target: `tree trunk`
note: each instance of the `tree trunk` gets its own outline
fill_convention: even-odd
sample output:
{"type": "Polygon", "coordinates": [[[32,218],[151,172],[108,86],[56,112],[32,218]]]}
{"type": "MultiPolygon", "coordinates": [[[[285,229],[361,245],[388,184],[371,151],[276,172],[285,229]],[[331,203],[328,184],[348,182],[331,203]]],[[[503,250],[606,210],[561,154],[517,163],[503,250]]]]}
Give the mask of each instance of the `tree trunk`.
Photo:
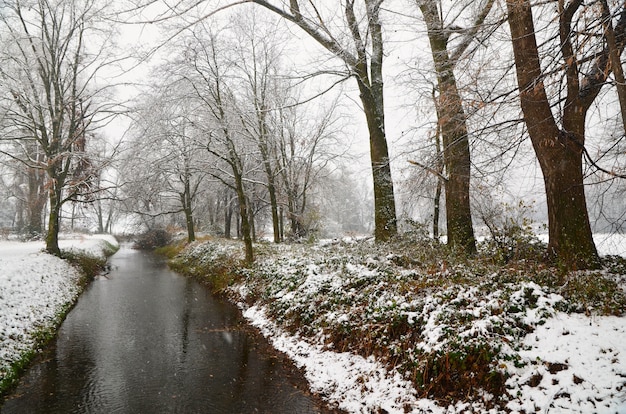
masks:
{"type": "Polygon", "coordinates": [[[46,250],[47,252],[56,256],[60,256],[61,252],[59,246],[58,239],[60,228],[60,220],[61,204],[60,200],[61,196],[53,186],[49,191],[50,210],[48,224],[48,229],[46,237],[46,250]]]}
{"type": "Polygon", "coordinates": [[[97,218],[98,227],[97,232],[103,234],[101,233],[105,233],[103,212],[102,203],[99,197],[96,201],[95,205],[95,209],[97,218]]]}
{"type": "Polygon", "coordinates": [[[279,211],[279,227],[280,231],[279,235],[281,243],[283,240],[284,242],[284,210],[281,204],[279,211]]]}
{"type": "Polygon", "coordinates": [[[259,125],[260,135],[258,145],[262,158],[267,180],[267,187],[269,195],[273,229],[273,239],[274,243],[280,243],[280,229],[278,211],[278,205],[276,193],[276,180],[274,171],[271,164],[270,155],[267,142],[268,136],[268,130],[265,119],[265,110],[257,109],[259,120],[259,125]]]}
{"type": "MultiPolygon", "coordinates": [[[[280,243],[281,238],[280,235],[280,228],[277,197],[276,198],[275,180],[273,174],[270,172],[268,172],[268,189],[270,200],[273,230],[273,239],[274,243],[280,243]]],[[[269,160],[267,163],[269,164],[269,160]]]]}
{"type": "Polygon", "coordinates": [[[112,233],[112,228],[114,215],[114,211],[112,207],[110,206],[109,206],[106,223],[105,222],[104,231],[106,233],[112,233]]]}
{"type": "Polygon", "coordinates": [[[237,171],[235,171],[235,184],[237,196],[239,204],[239,214],[241,221],[241,231],[245,249],[245,260],[247,264],[251,264],[254,260],[252,239],[251,234],[251,227],[249,219],[248,205],[243,185],[243,179],[237,171]]]}
{"type": "Polygon", "coordinates": [[[565,148],[560,149],[544,156],[543,169],[548,209],[549,241],[547,253],[549,258],[558,261],[570,269],[583,269],[597,267],[600,263],[593,239],[587,211],[583,181],[582,156],[580,148],[572,148],[572,144],[563,142],[565,148]]]}
{"type": "Polygon", "coordinates": [[[288,209],[287,211],[287,215],[289,219],[291,228],[291,234],[293,238],[298,239],[305,236],[306,230],[302,224],[301,217],[301,211],[304,211],[298,207],[297,197],[295,189],[291,189],[287,188],[287,198],[288,200],[287,205],[288,209]]]}
{"type": "Polygon", "coordinates": [[[534,29],[532,10],[529,0],[509,0],[507,4],[520,96],[520,101],[529,135],[543,174],[547,200],[549,227],[548,257],[571,269],[595,268],[599,266],[599,259],[593,239],[585,200],[582,167],[582,151],[584,147],[585,111],[569,87],[567,101],[572,105],[565,105],[567,109],[563,114],[564,131],[558,127],[552,112],[542,80],[542,73],[534,29]]]}
{"type": "MultiPolygon", "coordinates": [[[[384,118],[382,105],[377,105],[371,88],[359,80],[358,82],[361,93],[361,100],[366,117],[370,138],[370,157],[372,170],[374,194],[375,224],[374,234],[376,241],[386,241],[397,234],[397,228],[394,193],[387,143],[384,130],[384,118]]],[[[382,96],[377,99],[382,101],[382,96]]]]}
{"type": "Polygon", "coordinates": [[[190,207],[186,206],[184,212],[186,221],[186,225],[188,236],[188,242],[190,243],[196,240],[195,233],[195,228],[193,220],[193,215],[190,207]]]}
{"type": "Polygon", "coordinates": [[[191,192],[190,185],[188,180],[186,180],[184,186],[185,184],[185,191],[180,195],[186,222],[186,226],[188,237],[188,242],[190,243],[196,240],[195,235],[195,230],[193,218],[193,212],[191,196],[191,192]]]}
{"type": "Polygon", "coordinates": [[[255,210],[256,212],[256,207],[255,202],[251,200],[257,197],[253,188],[252,193],[246,200],[249,219],[250,233],[252,242],[255,243],[257,242],[256,231],[256,226],[255,219],[256,215],[255,210]]]}
{"type": "Polygon", "coordinates": [[[76,207],[76,203],[72,203],[72,209],[70,219],[70,231],[74,233],[75,227],[76,207]]]}
{"type": "Polygon", "coordinates": [[[442,152],[440,135],[441,131],[439,124],[435,136],[436,151],[437,159],[437,171],[440,175],[436,177],[436,186],[434,198],[433,225],[433,238],[437,241],[439,241],[439,230],[440,210],[441,196],[443,188],[444,182],[442,178],[444,170],[444,164],[440,159],[442,152]]]}
{"type": "Polygon", "coordinates": [[[448,177],[445,194],[448,243],[452,248],[473,255],[476,251],[476,246],[473,228],[470,203],[470,177],[471,163],[467,124],[467,118],[457,86],[453,64],[447,51],[448,35],[443,28],[437,12],[437,6],[430,0],[420,5],[428,30],[428,35],[438,83],[439,97],[436,105],[439,125],[442,137],[444,161],[448,177]]]}
{"type": "Polygon", "coordinates": [[[439,228],[440,208],[441,196],[443,184],[441,179],[437,178],[436,188],[435,193],[434,200],[433,223],[433,238],[439,242],[439,228]]]}
{"type": "Polygon", "coordinates": [[[232,200],[228,196],[227,192],[224,197],[224,237],[229,240],[231,237],[232,209],[232,200]]]}

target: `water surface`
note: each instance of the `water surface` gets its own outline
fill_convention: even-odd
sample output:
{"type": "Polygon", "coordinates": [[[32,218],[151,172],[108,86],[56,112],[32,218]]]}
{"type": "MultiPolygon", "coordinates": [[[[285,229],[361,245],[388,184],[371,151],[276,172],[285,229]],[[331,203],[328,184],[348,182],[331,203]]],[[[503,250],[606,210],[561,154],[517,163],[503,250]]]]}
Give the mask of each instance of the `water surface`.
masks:
{"type": "Polygon", "coordinates": [[[267,351],[267,344],[244,325],[235,306],[213,296],[202,286],[167,269],[162,260],[149,253],[123,248],[111,258],[112,272],[105,277],[100,277],[89,286],[60,328],[58,338],[52,342],[42,357],[24,376],[19,386],[0,409],[1,414],[20,413],[309,413],[326,412],[302,386],[302,379],[283,358],[267,351]]]}

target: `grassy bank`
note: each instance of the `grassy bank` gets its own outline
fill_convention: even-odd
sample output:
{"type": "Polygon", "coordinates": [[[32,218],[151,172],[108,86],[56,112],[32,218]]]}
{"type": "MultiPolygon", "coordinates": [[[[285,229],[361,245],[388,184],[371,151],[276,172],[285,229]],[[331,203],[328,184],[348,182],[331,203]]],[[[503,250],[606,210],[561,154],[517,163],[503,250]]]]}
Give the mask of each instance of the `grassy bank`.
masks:
{"type": "Polygon", "coordinates": [[[568,361],[541,361],[527,357],[528,346],[524,338],[558,314],[607,315],[623,316],[626,307],[624,259],[619,257],[605,257],[605,269],[592,272],[568,272],[543,264],[533,252],[541,250],[529,245],[525,256],[504,260],[486,243],[477,257],[469,259],[456,256],[441,245],[430,240],[405,238],[389,244],[374,244],[370,239],[336,241],[311,245],[257,245],[257,262],[250,268],[241,267],[241,245],[225,242],[211,241],[192,244],[180,252],[172,261],[172,268],[197,278],[224,293],[244,308],[261,307],[276,325],[285,331],[336,352],[347,352],[382,362],[388,369],[397,371],[413,385],[417,397],[434,400],[444,407],[478,403],[476,411],[524,405],[522,390],[533,383],[511,377],[538,367],[567,365],[568,361]]]}
{"type": "MultiPolygon", "coordinates": [[[[3,354],[10,354],[11,358],[7,361],[3,359],[3,363],[0,367],[0,399],[15,387],[21,375],[33,360],[56,334],[58,329],[68,313],[72,309],[81,293],[95,276],[106,270],[107,266],[107,259],[117,251],[120,247],[105,240],[100,240],[98,245],[100,254],[90,253],[77,248],[63,249],[62,254],[63,260],[72,265],[65,271],[70,272],[75,269],[75,274],[69,276],[66,281],[69,285],[62,298],[51,300],[51,304],[42,304],[53,308],[52,313],[33,322],[27,331],[19,332],[16,326],[8,326],[12,333],[8,333],[8,338],[2,338],[3,346],[12,347],[11,343],[22,342],[21,346],[11,350],[3,350],[3,354]]],[[[41,273],[39,284],[48,283],[46,273],[49,270],[43,267],[37,271],[41,273]]],[[[53,263],[60,259],[47,255],[44,263],[53,263]]],[[[32,283],[22,285],[27,289],[32,283]]],[[[54,286],[47,287],[54,290],[54,286]]],[[[22,319],[29,318],[25,315],[22,319]]]]}

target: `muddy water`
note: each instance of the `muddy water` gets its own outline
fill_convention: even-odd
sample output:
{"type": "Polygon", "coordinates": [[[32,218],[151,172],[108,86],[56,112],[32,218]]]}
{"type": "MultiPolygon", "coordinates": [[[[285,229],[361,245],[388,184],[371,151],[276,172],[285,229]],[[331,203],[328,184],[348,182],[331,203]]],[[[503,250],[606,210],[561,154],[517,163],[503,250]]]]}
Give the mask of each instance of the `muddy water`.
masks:
{"type": "Polygon", "coordinates": [[[106,277],[95,280],[81,297],[61,327],[58,337],[46,351],[42,359],[27,372],[16,391],[8,398],[0,409],[1,414],[18,413],[308,413],[327,412],[302,388],[302,378],[280,357],[272,354],[258,336],[250,334],[232,305],[214,297],[201,285],[168,270],[160,259],[151,254],[122,248],[111,260],[112,272],[106,277]]]}

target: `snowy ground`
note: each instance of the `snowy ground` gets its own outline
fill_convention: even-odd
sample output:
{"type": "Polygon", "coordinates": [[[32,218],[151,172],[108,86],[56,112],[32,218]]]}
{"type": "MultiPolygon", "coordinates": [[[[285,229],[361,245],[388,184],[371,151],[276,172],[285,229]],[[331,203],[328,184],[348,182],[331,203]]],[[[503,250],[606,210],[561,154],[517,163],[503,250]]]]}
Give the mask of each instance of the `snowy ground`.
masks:
{"type": "MultiPolygon", "coordinates": [[[[530,365],[517,369],[509,367],[511,377],[508,382],[509,387],[518,396],[506,406],[513,413],[626,413],[626,326],[624,318],[608,317],[590,319],[579,315],[566,315],[561,313],[526,338],[527,349],[521,354],[530,365]]],[[[384,367],[373,360],[347,353],[336,353],[284,333],[268,319],[263,311],[251,306],[244,315],[267,336],[272,340],[275,347],[290,356],[296,364],[304,369],[312,390],[321,394],[331,403],[350,413],[386,412],[391,413],[435,413],[500,412],[495,409],[485,410],[482,404],[459,403],[445,408],[428,399],[418,399],[409,381],[404,380],[399,374],[388,372],[384,367]]]]}
{"type": "MultiPolygon", "coordinates": [[[[519,299],[528,292],[537,303],[536,307],[516,316],[535,328],[533,332],[521,338],[522,345],[515,349],[520,359],[515,363],[503,360],[500,368],[511,375],[506,384],[510,396],[506,412],[521,413],[626,413],[626,317],[568,314],[555,310],[554,304],[559,301],[558,295],[543,292],[541,287],[530,283],[506,297],[508,301],[519,299]]],[[[387,370],[380,362],[351,353],[334,351],[323,345],[323,336],[304,339],[297,335],[289,334],[270,316],[266,305],[247,305],[243,299],[240,304],[246,317],[272,341],[276,348],[286,353],[305,371],[312,389],[334,405],[352,413],[393,412],[435,413],[500,412],[496,409],[486,410],[481,403],[458,403],[444,408],[432,400],[418,398],[412,383],[396,372],[387,370]]],[[[42,252],[43,243],[0,242],[0,371],[33,345],[32,333],[51,323],[59,308],[76,298],[78,273],[63,261],[42,252]]],[[[410,322],[429,309],[422,348],[436,347],[445,330],[446,304],[457,302],[457,313],[477,316],[462,334],[479,334],[503,315],[494,312],[494,304],[501,303],[498,292],[490,292],[481,304],[471,307],[465,306],[459,311],[459,305],[478,292],[475,288],[467,289],[451,286],[449,291],[456,295],[449,303],[438,297],[430,296],[412,302],[396,303],[396,298],[380,296],[371,312],[395,312],[410,322]]],[[[299,290],[310,298],[322,291],[345,290],[345,275],[349,275],[354,283],[366,281],[374,287],[382,278],[374,258],[364,265],[344,263],[341,273],[326,273],[319,266],[289,267],[298,261],[292,255],[284,269],[296,269],[297,276],[306,281],[296,286],[285,286],[275,291],[277,302],[289,303],[299,290]]],[[[614,237],[599,237],[598,247],[602,254],[626,255],[626,240],[614,237]]],[[[100,240],[91,236],[62,241],[62,248],[76,248],[98,254],[101,250],[100,240]]],[[[363,315],[346,312],[324,316],[341,323],[363,315]]],[[[249,293],[250,286],[239,285],[236,290],[244,300],[249,293]]],[[[414,274],[406,273],[406,279],[413,278],[414,274]]],[[[512,340],[504,336],[502,344],[512,340]]]]}
{"type": "MultiPolygon", "coordinates": [[[[510,353],[517,356],[517,360],[503,360],[499,367],[508,374],[506,405],[505,409],[487,408],[488,394],[483,402],[459,403],[444,407],[429,399],[419,398],[411,383],[396,372],[389,371],[371,357],[366,359],[353,353],[329,351],[322,333],[304,338],[297,334],[290,334],[273,318],[267,305],[249,305],[248,297],[251,289],[245,282],[237,287],[245,317],[271,340],[276,348],[286,353],[304,370],[313,391],[318,392],[333,405],[352,413],[388,412],[393,413],[477,413],[488,412],[535,413],[626,413],[626,317],[603,316],[581,313],[570,314],[558,311],[557,305],[563,298],[531,282],[521,286],[518,291],[506,297],[506,301],[523,300],[529,291],[537,304],[516,315],[534,331],[520,338],[504,334],[501,342],[504,347],[511,346],[510,353]]],[[[480,297],[471,289],[447,290],[459,295],[449,303],[436,299],[427,304],[414,302],[398,303],[407,298],[389,296],[377,302],[380,309],[391,302],[410,318],[417,316],[415,309],[431,312],[428,323],[419,325],[423,342],[420,349],[436,346],[443,341],[446,324],[441,322],[442,316],[455,301],[464,303],[461,312],[478,316],[467,330],[457,334],[469,338],[482,331],[488,336],[490,325],[504,322],[498,313],[488,310],[495,303],[501,303],[502,291],[490,292],[480,304],[471,301],[480,297]]],[[[283,265],[272,264],[275,273],[307,274],[294,277],[272,296],[271,302],[283,302],[299,312],[308,312],[306,306],[294,305],[294,298],[301,294],[310,303],[317,297],[328,295],[325,299],[311,306],[326,306],[329,291],[340,290],[352,295],[349,285],[343,284],[347,274],[355,278],[361,277],[377,284],[372,268],[345,265],[340,276],[315,264],[298,268],[296,255],[292,255],[283,265]]],[[[601,255],[626,255],[625,238],[618,236],[598,236],[597,242],[601,255]]],[[[355,318],[349,312],[343,313],[335,306],[328,316],[327,325],[355,318]]],[[[355,332],[367,340],[367,334],[355,332]]],[[[364,317],[361,323],[366,326],[368,321],[364,317]]]]}
{"type": "MultiPolygon", "coordinates": [[[[0,381],[6,375],[11,363],[20,360],[23,354],[31,351],[36,342],[35,333],[51,329],[57,322],[56,317],[63,308],[74,302],[79,292],[80,273],[65,261],[44,252],[44,242],[0,241],[0,381]]],[[[62,235],[59,244],[62,250],[80,250],[95,256],[103,256],[104,240],[116,246],[118,242],[111,236],[102,236],[62,235]]]]}

